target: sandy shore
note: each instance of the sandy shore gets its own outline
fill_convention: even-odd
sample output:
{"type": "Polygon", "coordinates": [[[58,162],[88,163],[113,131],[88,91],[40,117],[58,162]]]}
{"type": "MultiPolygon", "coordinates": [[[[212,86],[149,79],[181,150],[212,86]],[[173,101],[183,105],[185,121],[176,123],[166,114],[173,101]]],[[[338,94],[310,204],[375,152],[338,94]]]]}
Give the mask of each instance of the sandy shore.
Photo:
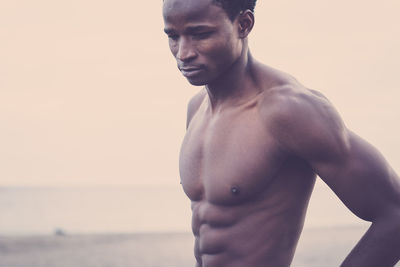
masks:
{"type": "MultiPolygon", "coordinates": [[[[6,236],[0,237],[0,267],[130,267],[183,267],[194,266],[193,253],[193,239],[190,233],[166,233],[164,234],[107,234],[85,235],[14,237],[6,236]]],[[[326,228],[304,229],[292,266],[297,267],[322,267],[338,266],[366,229],[357,226],[347,228],[326,228]]]]}

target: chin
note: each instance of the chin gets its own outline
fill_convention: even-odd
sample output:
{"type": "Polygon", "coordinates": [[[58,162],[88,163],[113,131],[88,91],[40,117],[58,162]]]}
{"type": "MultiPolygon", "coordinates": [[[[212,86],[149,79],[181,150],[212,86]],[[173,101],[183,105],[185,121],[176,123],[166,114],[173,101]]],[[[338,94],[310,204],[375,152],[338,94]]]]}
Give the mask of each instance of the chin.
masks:
{"type": "Polygon", "coordinates": [[[188,81],[191,85],[196,86],[203,86],[209,83],[207,81],[201,80],[191,79],[187,78],[188,81]]]}

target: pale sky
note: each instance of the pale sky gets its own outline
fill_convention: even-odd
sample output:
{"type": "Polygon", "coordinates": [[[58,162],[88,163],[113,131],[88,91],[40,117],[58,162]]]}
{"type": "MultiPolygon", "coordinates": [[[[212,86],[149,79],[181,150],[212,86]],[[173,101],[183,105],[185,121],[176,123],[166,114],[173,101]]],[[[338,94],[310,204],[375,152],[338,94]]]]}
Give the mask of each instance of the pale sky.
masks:
{"type": "MultiPolygon", "coordinates": [[[[39,0],[7,0],[0,3],[0,185],[68,185],[175,184],[179,182],[178,165],[178,153],[185,130],[186,105],[189,98],[200,89],[189,85],[177,70],[175,62],[169,51],[163,28],[161,9],[162,1],[141,1],[121,0],[111,1],[77,0],[61,1],[39,0]]],[[[260,0],[256,9],[256,26],[250,36],[250,45],[253,55],[262,62],[290,73],[306,86],[323,92],[337,108],[348,126],[376,146],[399,173],[400,171],[400,108],[398,104],[400,97],[400,0],[369,1],[321,0],[291,1],[287,0],[271,1],[260,0]]]]}

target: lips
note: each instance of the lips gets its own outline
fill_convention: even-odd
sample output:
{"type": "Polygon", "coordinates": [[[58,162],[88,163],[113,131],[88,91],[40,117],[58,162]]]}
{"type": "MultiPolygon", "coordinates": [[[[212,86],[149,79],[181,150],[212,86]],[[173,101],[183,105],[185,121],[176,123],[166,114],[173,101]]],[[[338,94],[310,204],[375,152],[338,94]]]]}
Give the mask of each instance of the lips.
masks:
{"type": "Polygon", "coordinates": [[[196,75],[200,73],[203,69],[202,67],[192,66],[188,67],[179,67],[179,69],[184,76],[187,77],[191,77],[196,75]]]}

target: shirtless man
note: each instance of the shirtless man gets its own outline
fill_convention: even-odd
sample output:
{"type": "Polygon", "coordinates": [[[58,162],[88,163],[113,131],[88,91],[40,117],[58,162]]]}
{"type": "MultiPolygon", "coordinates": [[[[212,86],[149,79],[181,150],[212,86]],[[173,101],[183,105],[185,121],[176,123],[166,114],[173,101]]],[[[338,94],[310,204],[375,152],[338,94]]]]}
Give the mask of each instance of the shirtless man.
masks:
{"type": "Polygon", "coordinates": [[[338,114],[328,100],[318,92],[307,89],[289,75],[264,65],[254,59],[248,48],[248,36],[254,24],[254,0],[163,0],[163,17],[171,51],[177,61],[178,68],[191,84],[204,87],[188,104],[187,132],[181,149],[180,160],[181,185],[192,203],[192,229],[195,236],[195,255],[198,267],[279,267],[290,266],[303,225],[307,207],[317,174],[322,178],[351,211],[359,217],[372,223],[368,231],[344,261],[342,266],[379,267],[393,266],[400,258],[400,184],[397,176],[377,150],[346,128],[338,114]]]}

